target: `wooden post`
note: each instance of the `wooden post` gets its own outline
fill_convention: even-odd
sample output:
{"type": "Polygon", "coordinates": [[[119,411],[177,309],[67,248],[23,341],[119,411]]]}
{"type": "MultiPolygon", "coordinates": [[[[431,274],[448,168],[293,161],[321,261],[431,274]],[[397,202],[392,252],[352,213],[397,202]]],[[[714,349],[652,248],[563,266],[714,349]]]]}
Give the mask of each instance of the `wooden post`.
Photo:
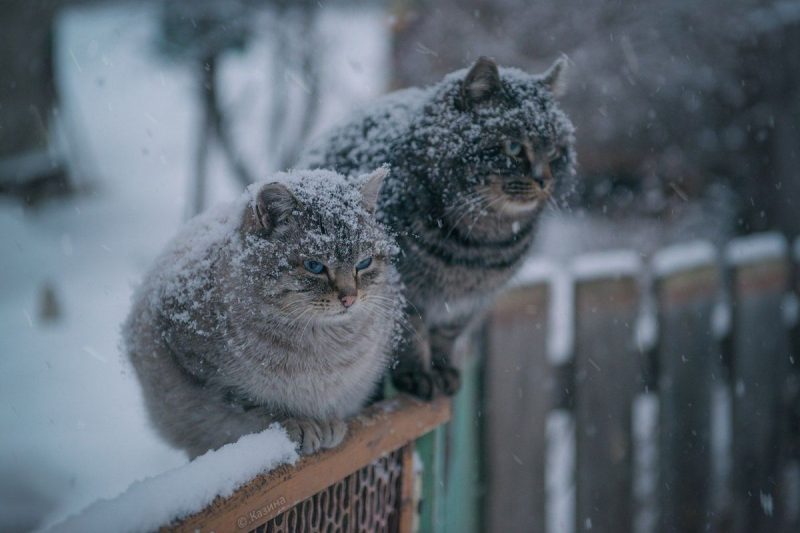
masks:
{"type": "Polygon", "coordinates": [[[715,262],[715,252],[709,243],[695,243],[662,250],[654,259],[660,335],[658,349],[660,422],[659,443],[660,467],[659,471],[660,531],[680,533],[708,531],[711,505],[711,429],[712,395],[716,382],[721,379],[719,354],[711,327],[711,318],[718,295],[720,279],[715,262]]]}
{"type": "Polygon", "coordinates": [[[546,283],[514,288],[499,299],[487,323],[487,352],[486,356],[484,438],[487,486],[484,530],[493,532],[520,531],[539,533],[545,531],[545,486],[546,418],[552,403],[551,372],[546,353],[549,290],[546,283]]]}
{"type": "Polygon", "coordinates": [[[576,280],[575,297],[575,382],[576,461],[576,532],[591,531],[606,533],[625,533],[632,529],[632,454],[631,411],[633,398],[639,386],[641,364],[634,343],[634,328],[637,317],[639,292],[635,275],[641,270],[638,257],[627,252],[581,257],[574,267],[576,280]]]}
{"type": "Polygon", "coordinates": [[[733,377],[734,389],[733,412],[733,531],[738,532],[765,532],[780,531],[781,509],[780,479],[784,453],[781,443],[785,436],[786,409],[783,400],[786,379],[790,369],[789,339],[782,309],[788,286],[788,270],[785,241],[780,235],[757,235],[732,242],[727,251],[727,259],[733,269],[733,285],[735,293],[733,335],[733,377]]]}

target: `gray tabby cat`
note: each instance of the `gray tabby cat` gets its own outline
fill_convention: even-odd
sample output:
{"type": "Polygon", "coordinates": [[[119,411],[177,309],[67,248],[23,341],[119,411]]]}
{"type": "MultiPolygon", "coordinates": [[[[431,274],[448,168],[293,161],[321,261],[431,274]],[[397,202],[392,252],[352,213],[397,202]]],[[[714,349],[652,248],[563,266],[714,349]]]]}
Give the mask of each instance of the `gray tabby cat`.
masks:
{"type": "Polygon", "coordinates": [[[164,438],[194,457],[280,421],[304,454],[339,445],[347,431],[344,419],[360,410],[385,369],[392,350],[395,325],[404,305],[390,257],[397,247],[373,214],[380,184],[388,170],[382,169],[355,181],[329,171],[302,171],[274,176],[275,182],[252,185],[238,201],[192,219],[156,263],[135,296],[133,308],[123,331],[127,352],[139,378],[152,422],[164,438]]]}
{"type": "Polygon", "coordinates": [[[417,334],[406,336],[392,373],[396,387],[428,399],[437,389],[452,395],[460,386],[459,374],[450,358],[455,340],[483,310],[520,265],[531,244],[538,215],[554,193],[557,185],[575,172],[573,126],[554,100],[563,85],[566,58],[560,59],[542,75],[530,75],[516,69],[498,67],[492,60],[480,58],[469,71],[456,71],[437,84],[424,89],[413,88],[388,95],[316,143],[299,161],[307,168],[325,167],[349,174],[387,163],[393,171],[382,187],[379,199],[379,216],[397,235],[401,253],[396,260],[409,304],[407,312],[417,334]]]}

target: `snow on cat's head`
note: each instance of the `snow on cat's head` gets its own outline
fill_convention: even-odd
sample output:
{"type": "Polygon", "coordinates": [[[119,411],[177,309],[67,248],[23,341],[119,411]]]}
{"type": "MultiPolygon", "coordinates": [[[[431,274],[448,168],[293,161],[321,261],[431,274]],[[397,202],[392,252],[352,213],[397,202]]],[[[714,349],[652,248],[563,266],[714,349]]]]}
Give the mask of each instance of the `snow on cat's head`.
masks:
{"type": "Polygon", "coordinates": [[[348,321],[366,313],[375,313],[387,308],[387,298],[393,297],[395,279],[389,259],[396,249],[393,240],[374,215],[377,196],[388,169],[383,167],[370,174],[351,179],[328,170],[296,171],[274,175],[269,181],[255,184],[248,189],[251,199],[245,211],[240,229],[242,237],[239,251],[233,264],[250,295],[250,301],[261,301],[264,306],[263,311],[270,314],[281,313],[291,322],[348,321]]]}
{"type": "Polygon", "coordinates": [[[414,159],[429,167],[430,187],[438,188],[445,205],[466,205],[511,216],[538,212],[553,195],[557,187],[574,172],[574,127],[558,105],[557,98],[564,90],[567,60],[563,56],[542,74],[530,74],[514,68],[499,68],[493,60],[481,57],[471,68],[449,74],[438,87],[421,115],[412,128],[426,150],[414,159]]]}

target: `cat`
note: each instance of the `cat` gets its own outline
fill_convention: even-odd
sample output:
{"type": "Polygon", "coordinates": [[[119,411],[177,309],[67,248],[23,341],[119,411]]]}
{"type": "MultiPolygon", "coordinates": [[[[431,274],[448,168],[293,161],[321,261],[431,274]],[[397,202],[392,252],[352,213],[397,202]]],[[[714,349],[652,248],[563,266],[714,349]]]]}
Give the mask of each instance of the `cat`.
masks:
{"type": "Polygon", "coordinates": [[[542,75],[530,75],[514,68],[499,68],[493,60],[482,57],[468,70],[455,71],[430,88],[412,88],[388,94],[344,124],[312,142],[298,163],[309,168],[330,168],[348,174],[387,163],[392,170],[379,195],[379,217],[396,233],[401,252],[395,260],[403,282],[413,333],[405,336],[391,373],[396,388],[429,399],[438,391],[451,395],[459,389],[461,379],[452,357],[454,342],[488,307],[494,294],[509,280],[530,248],[539,213],[553,197],[556,187],[575,174],[574,128],[555,100],[564,89],[566,57],[560,58],[542,75]]]}
{"type": "Polygon", "coordinates": [[[350,179],[329,171],[297,171],[275,175],[270,182],[251,185],[238,201],[211,210],[191,220],[167,248],[138,289],[123,331],[126,350],[141,384],[150,418],[160,434],[170,443],[187,451],[191,459],[279,421],[304,455],[339,445],[346,433],[345,419],[359,411],[386,370],[403,307],[397,274],[389,259],[398,250],[391,236],[374,216],[377,193],[388,170],[381,168],[370,175],[350,179]]]}

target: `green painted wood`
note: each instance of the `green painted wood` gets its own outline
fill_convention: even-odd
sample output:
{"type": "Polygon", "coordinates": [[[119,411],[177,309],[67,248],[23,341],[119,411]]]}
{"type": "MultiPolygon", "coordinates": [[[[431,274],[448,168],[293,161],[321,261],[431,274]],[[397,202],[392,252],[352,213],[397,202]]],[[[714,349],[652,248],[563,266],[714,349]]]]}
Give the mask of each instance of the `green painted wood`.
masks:
{"type": "Polygon", "coordinates": [[[461,364],[462,374],[462,388],[453,400],[453,414],[447,430],[445,522],[443,530],[447,533],[479,533],[481,521],[481,478],[480,429],[480,382],[481,360],[479,350],[479,340],[476,336],[464,350],[461,364]]]}
{"type": "Polygon", "coordinates": [[[416,441],[416,449],[423,466],[422,496],[419,529],[419,533],[439,533],[444,531],[446,521],[445,510],[445,496],[446,492],[445,481],[445,447],[446,425],[434,430],[416,441]]]}

